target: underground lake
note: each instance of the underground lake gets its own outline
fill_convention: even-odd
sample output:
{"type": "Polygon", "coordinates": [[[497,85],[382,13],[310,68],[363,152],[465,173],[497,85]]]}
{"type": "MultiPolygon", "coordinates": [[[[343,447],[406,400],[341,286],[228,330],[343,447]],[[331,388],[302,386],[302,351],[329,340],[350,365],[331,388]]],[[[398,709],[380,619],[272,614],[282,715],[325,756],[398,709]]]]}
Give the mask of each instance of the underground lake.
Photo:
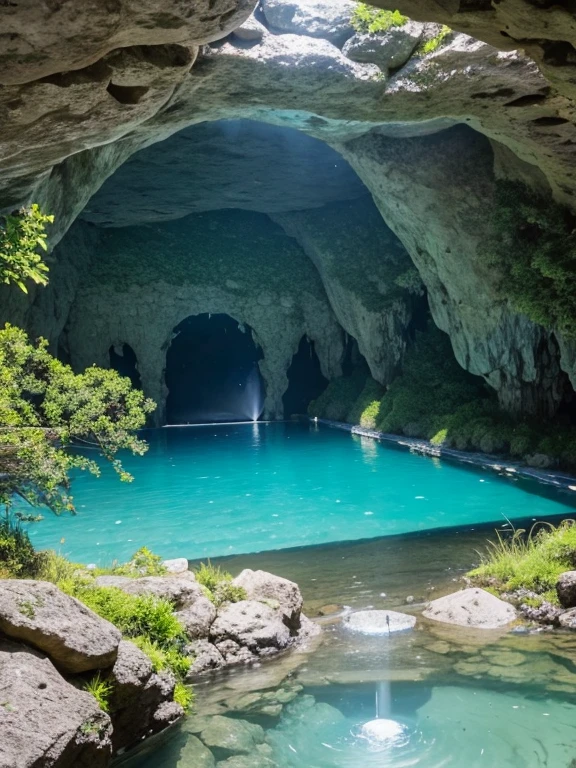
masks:
{"type": "Polygon", "coordinates": [[[166,428],[143,432],[150,448],[143,457],[126,456],[123,466],[135,476],[133,483],[120,483],[110,466],[103,466],[100,478],[82,472],[74,481],[73,492],[78,515],[58,517],[46,514],[42,522],[29,528],[35,546],[59,550],[72,560],[104,566],[126,559],[141,546],[151,545],[163,557],[205,558],[392,535],[450,527],[472,526],[493,522],[498,528],[520,518],[537,520],[570,515],[574,508],[573,493],[550,490],[534,481],[501,476],[464,465],[410,453],[406,449],[310,422],[253,422],[166,428]]]}

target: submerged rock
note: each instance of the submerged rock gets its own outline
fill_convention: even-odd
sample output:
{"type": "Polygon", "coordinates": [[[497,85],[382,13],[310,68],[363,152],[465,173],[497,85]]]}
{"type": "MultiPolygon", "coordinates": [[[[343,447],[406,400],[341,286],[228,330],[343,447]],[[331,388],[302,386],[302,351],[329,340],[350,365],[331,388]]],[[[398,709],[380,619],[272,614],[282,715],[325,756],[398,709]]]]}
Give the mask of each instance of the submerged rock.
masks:
{"type": "Polygon", "coordinates": [[[406,614],[394,611],[378,610],[365,610],[351,614],[344,620],[344,624],[348,629],[365,634],[380,635],[386,635],[394,633],[406,631],[412,629],[416,623],[416,617],[406,614]]]}
{"type": "Polygon", "coordinates": [[[494,629],[506,626],[516,619],[517,613],[513,606],[501,600],[485,590],[476,588],[469,588],[446,596],[430,602],[423,612],[423,616],[433,620],[466,627],[482,629],[494,629]]]}
{"type": "Polygon", "coordinates": [[[576,606],[576,570],[567,571],[559,575],[556,585],[556,590],[559,602],[563,608],[571,608],[576,606]]]}
{"type": "Polygon", "coordinates": [[[48,659],[40,654],[17,644],[3,643],[0,647],[0,687],[1,695],[0,718],[1,735],[0,742],[0,765],[4,768],[47,768],[52,765],[61,768],[104,768],[109,765],[112,754],[111,734],[112,730],[110,719],[99,707],[95,699],[89,694],[76,688],[63,679],[48,659]]]}
{"type": "Polygon", "coordinates": [[[207,727],[201,732],[200,736],[205,745],[219,752],[223,755],[252,754],[258,745],[264,743],[265,733],[261,726],[242,720],[221,716],[214,716],[207,727]]]}
{"type": "Polygon", "coordinates": [[[0,580],[0,631],[11,638],[23,641],[46,653],[59,668],[70,673],[79,673],[113,666],[117,656],[121,635],[117,628],[94,613],[76,599],[64,593],[51,583],[31,580],[0,580]]]}

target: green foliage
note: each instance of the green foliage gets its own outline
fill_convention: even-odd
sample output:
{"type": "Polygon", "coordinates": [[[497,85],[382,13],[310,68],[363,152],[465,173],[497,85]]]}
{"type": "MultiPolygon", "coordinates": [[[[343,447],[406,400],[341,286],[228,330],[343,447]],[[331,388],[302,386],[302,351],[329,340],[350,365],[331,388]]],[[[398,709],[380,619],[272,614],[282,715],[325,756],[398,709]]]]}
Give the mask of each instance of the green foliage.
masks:
{"type": "Polygon", "coordinates": [[[367,374],[363,371],[358,371],[351,375],[340,377],[331,381],[328,386],[318,398],[310,403],[308,410],[309,416],[338,421],[346,421],[348,415],[362,391],[367,379],[367,374]]]}
{"type": "Polygon", "coordinates": [[[22,527],[19,521],[15,519],[6,512],[0,520],[0,578],[10,578],[14,577],[27,578],[37,578],[43,559],[41,554],[35,551],[27,533],[22,527]]]}
{"type": "Polygon", "coordinates": [[[373,379],[369,377],[356,401],[347,415],[346,420],[351,423],[359,425],[367,429],[375,429],[379,416],[381,400],[384,394],[384,388],[377,382],[373,379]]]}
{"type": "Polygon", "coordinates": [[[96,462],[66,449],[74,445],[89,445],[97,448],[102,456],[110,462],[123,481],[132,479],[115,455],[123,448],[137,454],[143,454],[148,446],[133,433],[145,424],[146,415],[153,410],[154,404],[115,371],[92,367],[79,374],[49,354],[45,339],[32,345],[23,331],[8,324],[0,332],[0,422],[3,426],[0,448],[0,504],[10,506],[15,495],[33,506],[45,506],[55,512],[74,511],[72,499],[68,492],[70,484],[69,470],[75,468],[99,474],[99,468],[96,462]]]}
{"type": "Polygon", "coordinates": [[[112,684],[102,678],[99,671],[93,678],[84,685],[84,690],[91,694],[96,700],[101,710],[105,712],[109,712],[109,700],[113,690],[112,684]]]}
{"type": "Polygon", "coordinates": [[[425,41],[418,47],[417,52],[426,55],[434,52],[440,48],[445,43],[447,38],[452,32],[451,28],[445,25],[442,25],[441,29],[435,37],[425,41]]]}
{"type": "Polygon", "coordinates": [[[404,25],[409,21],[408,17],[404,16],[397,10],[392,11],[380,9],[358,1],[351,17],[351,22],[354,29],[360,33],[375,33],[384,32],[393,27],[400,27],[404,25]]]}
{"type": "Polygon", "coordinates": [[[209,561],[206,563],[201,563],[199,567],[195,572],[197,582],[202,586],[207,597],[217,606],[227,602],[238,602],[246,599],[247,595],[244,588],[233,584],[231,574],[214,565],[209,561]]]}
{"type": "Polygon", "coordinates": [[[562,521],[558,527],[542,523],[535,525],[530,532],[520,529],[512,531],[507,536],[498,531],[496,542],[488,542],[487,552],[481,555],[482,559],[481,565],[467,575],[478,585],[491,584],[501,591],[509,591],[524,588],[538,593],[551,602],[558,602],[554,588],[560,573],[576,568],[576,526],[573,520],[562,521]]]}
{"type": "Polygon", "coordinates": [[[186,686],[183,682],[177,681],[175,686],[174,695],[174,701],[182,706],[184,712],[191,712],[194,702],[194,694],[192,689],[190,686],[186,686]]]}
{"type": "Polygon", "coordinates": [[[424,291],[424,287],[418,270],[414,267],[410,267],[395,277],[394,282],[397,286],[406,290],[411,294],[422,295],[424,291]]]}
{"type": "Polygon", "coordinates": [[[28,293],[25,281],[30,280],[37,284],[45,286],[48,281],[48,267],[37,252],[38,248],[47,251],[45,224],[54,222],[54,216],[43,214],[37,204],[33,204],[29,209],[22,209],[16,214],[8,215],[0,220],[0,282],[7,284],[15,283],[24,293],[28,293]]]}
{"type": "Polygon", "coordinates": [[[535,322],[549,328],[555,328],[572,337],[576,336],[576,292],[573,287],[576,276],[576,218],[573,213],[518,182],[500,181],[497,186],[495,203],[494,234],[485,247],[483,257],[488,265],[500,274],[499,289],[502,297],[509,299],[516,310],[525,314],[535,322]]]}
{"type": "Polygon", "coordinates": [[[131,639],[149,658],[155,672],[170,671],[174,674],[177,680],[184,679],[190,668],[192,663],[190,657],[184,655],[175,647],[163,647],[156,642],[152,640],[147,636],[139,636],[131,639]]]}
{"type": "Polygon", "coordinates": [[[115,566],[111,571],[113,574],[131,577],[154,576],[158,576],[166,574],[166,569],[162,564],[162,557],[156,555],[146,547],[141,547],[132,557],[127,563],[115,566]]]}

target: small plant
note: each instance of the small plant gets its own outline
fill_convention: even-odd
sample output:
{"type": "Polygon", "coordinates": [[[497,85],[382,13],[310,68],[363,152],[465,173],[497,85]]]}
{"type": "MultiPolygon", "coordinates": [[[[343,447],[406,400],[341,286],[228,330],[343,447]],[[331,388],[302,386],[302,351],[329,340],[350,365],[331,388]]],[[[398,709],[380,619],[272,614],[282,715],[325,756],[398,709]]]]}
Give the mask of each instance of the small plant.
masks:
{"type": "Polygon", "coordinates": [[[22,527],[20,520],[10,512],[10,507],[7,505],[4,516],[0,520],[0,578],[10,578],[14,577],[27,578],[37,578],[43,559],[43,555],[35,551],[27,532],[22,527]]]}
{"type": "Polygon", "coordinates": [[[373,34],[386,31],[393,27],[400,27],[405,25],[409,21],[408,17],[404,16],[397,10],[392,11],[379,9],[364,3],[358,2],[354,10],[351,19],[352,26],[358,33],[369,33],[373,34]]]}
{"type": "Polygon", "coordinates": [[[380,405],[381,400],[384,394],[384,389],[381,384],[371,378],[367,378],[361,393],[358,397],[349,413],[347,414],[346,419],[349,423],[357,424],[366,429],[375,429],[379,417],[380,405]]]}
{"type": "Polygon", "coordinates": [[[566,520],[556,527],[546,523],[535,524],[529,532],[522,529],[512,530],[508,536],[498,531],[496,541],[488,542],[487,552],[481,554],[482,564],[468,574],[471,580],[480,585],[490,584],[500,591],[512,591],[523,588],[536,593],[549,602],[557,603],[557,598],[554,588],[560,573],[576,567],[576,525],[574,520],[566,520]]]}
{"type": "Polygon", "coordinates": [[[452,33],[452,29],[444,24],[436,36],[424,42],[418,47],[417,52],[424,55],[432,53],[439,49],[446,41],[448,36],[452,33]]]}
{"type": "Polygon", "coordinates": [[[203,586],[212,592],[216,589],[217,586],[223,582],[228,582],[232,581],[232,574],[222,570],[219,566],[213,566],[209,559],[206,563],[202,562],[197,570],[195,571],[196,581],[203,586]]]}
{"type": "Polygon", "coordinates": [[[228,581],[221,581],[212,592],[212,602],[218,607],[225,603],[233,603],[242,601],[247,599],[247,594],[245,589],[241,586],[235,585],[228,581]]]}
{"type": "Polygon", "coordinates": [[[217,607],[226,602],[238,602],[247,598],[246,592],[244,588],[232,584],[232,575],[209,562],[200,564],[195,573],[197,582],[202,586],[205,594],[217,607]]]}
{"type": "Polygon", "coordinates": [[[190,657],[183,654],[175,648],[162,648],[157,642],[150,640],[149,637],[142,636],[131,639],[135,644],[147,655],[151,662],[155,672],[161,672],[167,670],[171,671],[175,676],[177,680],[184,679],[190,668],[192,663],[190,657]]]}
{"type": "Polygon", "coordinates": [[[0,220],[0,281],[6,284],[14,283],[25,293],[29,293],[24,281],[31,280],[37,284],[45,286],[48,282],[47,274],[49,269],[38,253],[38,248],[47,252],[45,225],[54,221],[54,216],[43,214],[38,205],[34,203],[29,209],[23,208],[18,213],[6,216],[0,220]]]}
{"type": "Polygon", "coordinates": [[[30,619],[33,619],[35,616],[35,607],[31,601],[24,600],[20,602],[18,608],[20,613],[30,619]]]}
{"type": "Polygon", "coordinates": [[[96,700],[101,710],[105,712],[109,712],[109,700],[113,690],[113,686],[107,681],[102,679],[100,673],[97,673],[93,678],[84,685],[84,690],[91,694],[96,700]]]}
{"type": "Polygon", "coordinates": [[[174,690],[174,701],[182,706],[184,712],[190,712],[193,706],[194,700],[194,694],[190,686],[186,686],[182,681],[177,681],[174,690]]]}
{"type": "Polygon", "coordinates": [[[112,574],[131,577],[154,576],[166,575],[167,570],[162,564],[162,557],[155,554],[146,547],[141,547],[131,558],[127,563],[115,566],[112,570],[112,574]]]}

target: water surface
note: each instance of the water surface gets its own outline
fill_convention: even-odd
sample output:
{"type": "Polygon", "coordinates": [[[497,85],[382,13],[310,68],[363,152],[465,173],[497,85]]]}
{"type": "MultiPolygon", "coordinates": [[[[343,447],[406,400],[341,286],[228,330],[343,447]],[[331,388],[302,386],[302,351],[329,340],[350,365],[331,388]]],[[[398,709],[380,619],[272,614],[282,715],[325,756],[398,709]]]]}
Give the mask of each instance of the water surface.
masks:
{"type": "Polygon", "coordinates": [[[100,479],[82,473],[74,482],[73,490],[78,516],[58,518],[48,516],[31,530],[36,546],[58,548],[74,560],[104,564],[127,558],[144,544],[165,557],[183,556],[193,559],[386,536],[449,526],[464,526],[488,522],[571,514],[569,494],[542,496],[541,487],[531,481],[506,478],[437,459],[415,455],[397,447],[315,424],[286,422],[200,426],[146,431],[151,450],[143,457],[127,457],[124,464],[136,479],[130,484],[121,484],[110,467],[104,466],[100,479]]]}

